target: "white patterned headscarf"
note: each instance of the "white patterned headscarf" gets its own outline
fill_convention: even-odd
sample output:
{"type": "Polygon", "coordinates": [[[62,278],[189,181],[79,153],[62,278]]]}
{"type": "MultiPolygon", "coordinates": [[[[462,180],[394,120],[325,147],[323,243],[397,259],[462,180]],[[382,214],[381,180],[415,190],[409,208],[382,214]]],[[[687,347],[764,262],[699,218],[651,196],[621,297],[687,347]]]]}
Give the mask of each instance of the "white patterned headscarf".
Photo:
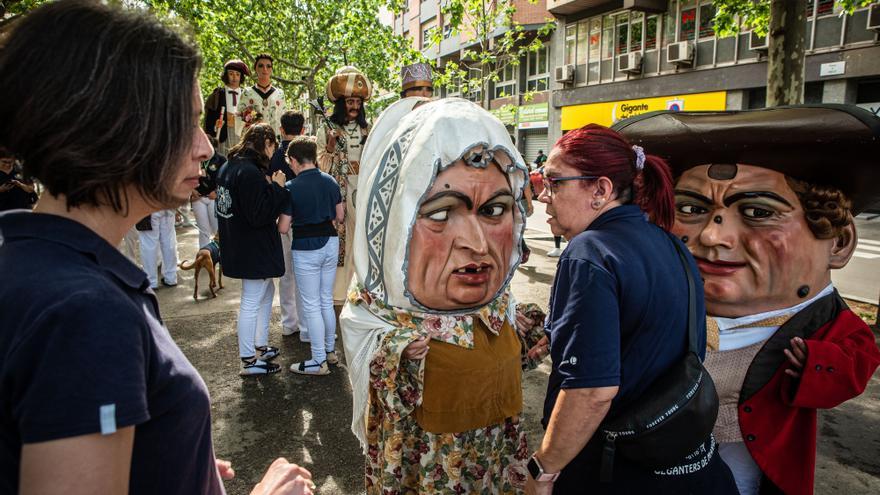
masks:
{"type": "Polygon", "coordinates": [[[366,412],[369,381],[369,364],[384,335],[397,327],[391,313],[417,315],[443,321],[444,325],[483,316],[500,307],[505,318],[512,321],[512,305],[507,304],[510,281],[520,260],[525,215],[523,197],[528,170],[503,124],[488,112],[472,102],[457,98],[449,98],[417,104],[426,100],[417,98],[405,98],[390,106],[378,119],[365,146],[360,172],[356,209],[357,215],[353,250],[355,274],[349,299],[340,317],[347,360],[354,398],[353,431],[366,449],[364,416],[366,412]],[[423,307],[411,294],[407,285],[409,246],[421,202],[441,172],[460,160],[474,167],[500,166],[507,176],[518,207],[514,217],[514,244],[505,281],[491,302],[485,306],[454,311],[441,311],[423,307]]]}

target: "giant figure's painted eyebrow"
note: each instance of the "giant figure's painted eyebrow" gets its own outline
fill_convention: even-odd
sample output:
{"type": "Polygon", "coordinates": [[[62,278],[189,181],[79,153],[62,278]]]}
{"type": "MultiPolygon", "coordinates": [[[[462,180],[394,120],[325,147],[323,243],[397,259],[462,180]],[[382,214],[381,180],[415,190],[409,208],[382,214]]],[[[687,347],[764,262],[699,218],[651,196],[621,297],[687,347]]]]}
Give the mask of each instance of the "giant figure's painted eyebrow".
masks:
{"type": "Polygon", "coordinates": [[[445,197],[453,197],[463,202],[468,209],[473,209],[473,202],[470,197],[469,197],[463,193],[456,191],[442,191],[427,199],[423,202],[421,208],[429,204],[445,197]]]}
{"type": "Polygon", "coordinates": [[[695,192],[687,190],[676,189],[674,192],[675,195],[681,195],[686,196],[708,204],[712,204],[712,200],[705,196],[695,192]]]}
{"type": "Polygon", "coordinates": [[[766,198],[782,203],[789,207],[793,207],[788,201],[776,193],[768,191],[746,191],[733,194],[731,196],[724,198],[723,203],[726,207],[730,207],[733,204],[743,199],[766,198]]]}
{"type": "Polygon", "coordinates": [[[500,189],[497,191],[485,201],[483,203],[484,205],[489,203],[492,201],[504,196],[511,197],[509,198],[513,199],[513,194],[508,190],[504,189],[500,189]]]}

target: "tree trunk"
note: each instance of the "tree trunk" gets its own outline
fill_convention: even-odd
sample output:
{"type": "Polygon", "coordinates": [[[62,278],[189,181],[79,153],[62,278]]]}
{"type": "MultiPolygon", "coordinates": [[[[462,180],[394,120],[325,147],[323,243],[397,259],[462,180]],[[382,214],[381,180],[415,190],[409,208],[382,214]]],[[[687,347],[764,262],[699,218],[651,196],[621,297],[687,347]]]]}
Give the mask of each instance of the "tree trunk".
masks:
{"type": "Polygon", "coordinates": [[[803,103],[805,71],[806,0],[772,0],[770,15],[767,90],[767,106],[770,107],[803,103]]]}

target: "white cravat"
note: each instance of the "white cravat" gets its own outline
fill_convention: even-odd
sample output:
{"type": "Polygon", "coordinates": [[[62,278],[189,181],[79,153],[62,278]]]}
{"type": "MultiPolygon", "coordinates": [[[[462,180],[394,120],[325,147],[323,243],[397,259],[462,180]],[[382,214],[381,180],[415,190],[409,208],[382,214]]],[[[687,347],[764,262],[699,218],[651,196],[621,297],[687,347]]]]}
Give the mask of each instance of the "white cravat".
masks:
{"type": "Polygon", "coordinates": [[[764,341],[774,334],[779,327],[778,325],[749,327],[749,324],[779,317],[790,316],[800,311],[817,300],[832,293],[834,289],[833,284],[829,283],[824,289],[808,300],[788,308],[734,318],[714,317],[719,327],[719,350],[724,351],[738,349],[764,341]]]}

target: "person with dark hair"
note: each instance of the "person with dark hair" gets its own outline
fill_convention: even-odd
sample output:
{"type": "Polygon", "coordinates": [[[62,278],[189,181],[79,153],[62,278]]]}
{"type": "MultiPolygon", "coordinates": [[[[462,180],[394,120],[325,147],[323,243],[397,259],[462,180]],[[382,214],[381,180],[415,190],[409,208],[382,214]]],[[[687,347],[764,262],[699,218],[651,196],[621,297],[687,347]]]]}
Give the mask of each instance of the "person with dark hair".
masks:
{"type": "Polygon", "coordinates": [[[25,178],[22,172],[22,167],[18,164],[14,155],[5,148],[0,147],[0,211],[4,211],[16,209],[31,209],[38,199],[33,181],[25,178]]]}
{"type": "Polygon", "coordinates": [[[880,363],[880,352],[870,327],[849,308],[833,285],[831,271],[843,268],[854,254],[858,239],[853,217],[880,199],[880,169],[876,166],[880,148],[880,119],[859,107],[844,105],[810,105],[737,112],[656,112],[615,124],[630,139],[665,155],[676,175],[674,233],[682,239],[696,258],[704,284],[708,329],[706,367],[715,383],[721,403],[714,430],[721,456],[733,472],[741,495],[765,494],[812,495],[816,459],[817,409],[830,409],[862,393],[880,363]]]}
{"type": "Polygon", "coordinates": [[[242,376],[269,374],[280,370],[280,366],[271,362],[280,352],[279,348],[267,345],[274,292],[274,279],[285,274],[281,240],[275,225],[287,198],[283,185],[285,177],[282,171],[276,171],[268,181],[266,176],[269,160],[276,148],[275,130],[267,123],[259,123],[247,128],[239,144],[230,150],[229,159],[218,172],[216,210],[221,241],[221,253],[224,276],[242,279],[240,307],[237,327],[242,376]]]}
{"type": "MultiPolygon", "coordinates": [[[[279,300],[281,308],[282,335],[289,336],[299,332],[301,341],[309,341],[304,321],[301,317],[298,304],[297,287],[291,260],[292,255],[291,250],[292,237],[290,231],[286,233],[281,233],[282,247],[285,266],[285,273],[279,280],[279,300]]],[[[282,141],[272,156],[267,173],[271,176],[277,171],[284,172],[286,183],[294,179],[296,175],[286,161],[286,152],[291,140],[303,134],[305,120],[303,114],[297,111],[288,111],[281,115],[281,125],[282,141]]]]}
{"type": "Polygon", "coordinates": [[[285,108],[285,96],[283,90],[272,85],[272,78],[274,58],[266,53],[260,53],[254,59],[254,70],[257,79],[254,85],[244,89],[238,108],[239,114],[246,127],[258,122],[264,122],[269,124],[278,136],[281,132],[280,118],[285,108]]]}
{"type": "Polygon", "coordinates": [[[243,123],[239,117],[238,104],[242,96],[241,84],[246,76],[250,76],[249,68],[243,61],[236,59],[226,61],[221,77],[224,87],[217,87],[205,101],[205,112],[204,127],[206,134],[216,139],[219,144],[215,147],[221,155],[225,155],[227,151],[238,143],[243,129],[243,123]]]}
{"type": "MultiPolygon", "coordinates": [[[[173,341],[160,315],[158,302],[144,274],[114,247],[137,221],[153,212],[185,204],[198,180],[200,162],[209,158],[212,151],[200,124],[202,100],[197,78],[201,60],[197,50],[179,34],[141,9],[127,11],[97,2],[72,0],[45,4],[24,15],[5,39],[0,56],[0,115],[0,143],[23,159],[25,176],[38,180],[46,188],[33,212],[6,212],[0,216],[0,272],[5,277],[0,289],[0,493],[223,494],[222,480],[234,476],[230,463],[215,460],[211,431],[211,404],[205,382],[173,341]]],[[[278,458],[255,489],[260,493],[312,493],[309,472],[278,458]]]]}
{"type": "Polygon", "coordinates": [[[337,224],[340,248],[339,249],[338,270],[333,293],[334,305],[341,305],[346,301],[348,290],[353,274],[351,246],[354,238],[355,213],[355,202],[361,156],[370,128],[366,120],[364,105],[372,96],[372,84],[364,74],[354,67],[347,66],[339,69],[333,77],[327,82],[326,95],[334,104],[334,110],[329,118],[331,129],[321,125],[316,134],[318,167],[322,171],[331,175],[339,184],[345,204],[345,221],[337,224]]]}
{"type": "MultiPolygon", "coordinates": [[[[614,131],[592,124],[568,133],[557,141],[544,167],[544,189],[538,199],[546,204],[552,232],[569,240],[569,245],[560,258],[553,285],[546,328],[552,364],[542,422],[546,430],[542,443],[529,462],[529,493],[693,493],[736,494],[731,474],[719,457],[711,435],[689,456],[669,459],[669,469],[654,472],[618,453],[610,464],[603,455],[603,422],[614,420],[632,404],[638,404],[656,378],[678,364],[688,353],[689,290],[686,269],[695,277],[698,268],[679,240],[667,232],[674,220],[672,179],[666,162],[629,143],[614,131]],[[602,468],[610,481],[600,482],[602,468]]],[[[697,328],[697,348],[705,348],[705,328],[702,319],[697,328]]],[[[702,291],[698,284],[694,298],[697,314],[704,309],[702,291]]]]}
{"type": "Polygon", "coordinates": [[[340,242],[334,225],[344,220],[344,206],[339,186],[332,177],[316,168],[317,144],[310,138],[301,136],[293,139],[287,149],[287,159],[296,174],[295,178],[286,184],[288,199],[278,223],[278,230],[284,235],[291,233],[293,265],[299,297],[298,305],[303,311],[311,345],[311,359],[291,365],[290,370],[295,373],[310,375],[325,375],[329,373],[328,364],[338,364],[338,358],[335,351],[336,317],[333,306],[333,291],[340,242]]]}

